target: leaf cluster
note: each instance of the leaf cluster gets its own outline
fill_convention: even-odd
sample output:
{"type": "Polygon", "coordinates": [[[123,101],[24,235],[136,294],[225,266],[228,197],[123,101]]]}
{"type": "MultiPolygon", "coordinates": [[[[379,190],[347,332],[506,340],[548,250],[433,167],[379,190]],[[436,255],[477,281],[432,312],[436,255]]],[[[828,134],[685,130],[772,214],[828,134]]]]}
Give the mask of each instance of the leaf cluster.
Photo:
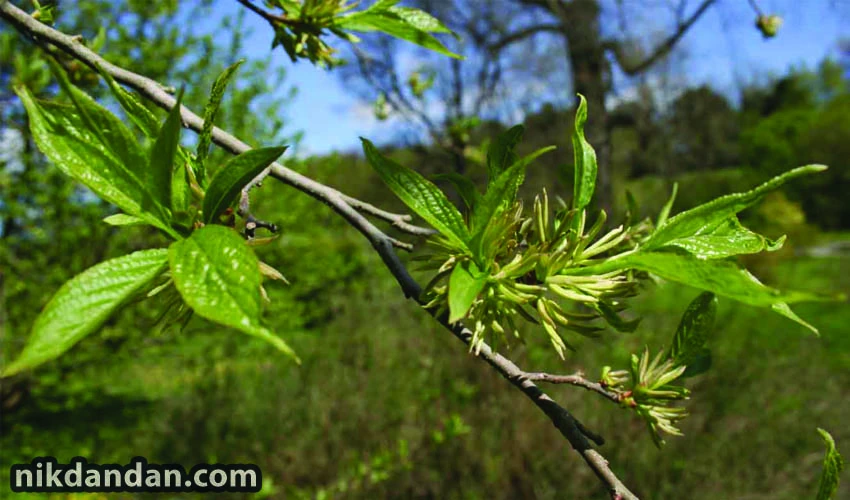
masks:
{"type": "Polygon", "coordinates": [[[123,110],[147,139],[140,142],[123,122],[74,85],[58,65],[51,66],[69,103],[38,100],[24,85],[15,88],[29,115],[31,132],[38,147],[57,168],[124,212],[105,218],[105,223],[118,226],[150,225],[175,241],[166,249],[144,250],[103,262],[72,278],[57,292],[38,317],[22,353],[4,369],[2,376],[9,376],[56,358],[102,325],[111,315],[130,303],[163,294],[167,305],[161,316],[162,325],[186,324],[194,314],[267,340],[280,350],[295,358],[288,345],[261,325],[262,278],[282,279],[282,274],[260,261],[236,229],[231,207],[247,184],[285,152],[285,147],[260,148],[235,156],[208,176],[206,164],[215,115],[227,84],[239,63],[218,77],[205,110],[203,130],[195,153],[179,145],[182,127],[180,97],[162,125],[134,94],[124,90],[104,72],[104,77],[123,110]]]}
{"type": "Polygon", "coordinates": [[[461,57],[446,48],[434,35],[439,34],[453,34],[443,23],[424,11],[414,8],[398,6],[399,0],[379,0],[363,10],[354,10],[358,3],[347,0],[275,0],[272,4],[280,10],[281,14],[266,13],[265,17],[272,25],[275,31],[272,47],[282,46],[293,62],[303,58],[323,66],[335,66],[343,62],[335,56],[336,52],[322,37],[329,33],[352,43],[356,43],[360,40],[352,32],[363,33],[380,32],[450,57],[461,57]]]}

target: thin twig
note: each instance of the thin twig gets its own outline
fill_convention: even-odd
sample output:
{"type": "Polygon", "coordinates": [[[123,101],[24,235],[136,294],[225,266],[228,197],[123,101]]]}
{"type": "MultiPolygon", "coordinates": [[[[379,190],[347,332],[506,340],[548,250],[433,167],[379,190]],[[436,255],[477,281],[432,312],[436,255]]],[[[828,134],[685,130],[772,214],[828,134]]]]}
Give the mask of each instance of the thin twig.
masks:
{"type": "MultiPolygon", "coordinates": [[[[547,395],[512,361],[494,351],[485,342],[477,356],[491,366],[542,410],[608,489],[613,499],[637,499],[615,475],[602,455],[592,448],[589,439],[600,442],[601,438],[586,429],[565,409],[547,395]]],[[[401,287],[406,297],[419,301],[422,288],[412,277],[393,249],[396,242],[372,224],[359,210],[384,219],[382,211],[373,210],[364,205],[354,208],[342,193],[278,164],[272,164],[268,174],[328,205],[368,239],[401,287]]],[[[36,37],[53,44],[87,65],[107,72],[117,80],[135,89],[164,109],[171,109],[177,103],[174,98],[162,90],[161,86],[152,80],[111,64],[87,48],[78,40],[42,24],[6,0],[0,0],[0,16],[25,35],[36,37]]],[[[213,142],[234,155],[252,149],[249,145],[219,128],[213,128],[213,142]]],[[[436,316],[437,321],[468,346],[472,338],[472,332],[459,323],[449,324],[447,316],[436,316]]],[[[201,130],[204,121],[185,107],[181,107],[181,115],[185,124],[196,132],[201,130]]],[[[398,218],[390,222],[407,222],[398,218]]]]}
{"type": "Polygon", "coordinates": [[[241,4],[261,17],[274,26],[279,23],[285,23],[289,20],[284,16],[274,14],[263,9],[255,5],[251,2],[247,0],[236,0],[241,4]]]}
{"type": "Polygon", "coordinates": [[[621,401],[621,397],[617,392],[611,391],[606,388],[601,384],[597,382],[593,382],[585,378],[582,374],[578,373],[571,375],[558,375],[546,373],[526,373],[525,376],[530,380],[536,382],[543,382],[555,384],[567,384],[577,386],[596,393],[614,402],[618,403],[621,401]]]}

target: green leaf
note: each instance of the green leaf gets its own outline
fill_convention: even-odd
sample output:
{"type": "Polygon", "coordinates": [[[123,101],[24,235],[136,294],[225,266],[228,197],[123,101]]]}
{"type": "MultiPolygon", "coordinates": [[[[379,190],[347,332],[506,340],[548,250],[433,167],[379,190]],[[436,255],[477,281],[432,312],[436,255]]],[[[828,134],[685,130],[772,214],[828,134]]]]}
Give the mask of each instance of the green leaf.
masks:
{"type": "Polygon", "coordinates": [[[145,178],[147,187],[152,191],[154,199],[157,203],[163,206],[171,207],[172,175],[174,168],[174,159],[179,145],[182,122],[180,111],[183,92],[181,91],[177,98],[177,102],[170,112],[149,152],[149,164],[145,178]]]}
{"type": "Polygon", "coordinates": [[[209,152],[215,117],[218,111],[228,84],[231,80],[239,66],[244,62],[244,58],[225,69],[217,78],[212,87],[209,99],[204,109],[204,120],[202,130],[199,136],[197,148],[197,169],[196,176],[203,188],[206,184],[205,162],[209,152]]]}
{"type": "Polygon", "coordinates": [[[361,32],[369,32],[378,31],[415,44],[438,53],[454,58],[463,59],[461,56],[450,51],[436,38],[428,32],[444,33],[448,31],[440,22],[424,13],[418,14],[413,13],[416,9],[390,7],[377,9],[375,7],[335,19],[335,28],[361,32]]]}
{"type": "Polygon", "coordinates": [[[760,201],[764,195],[778,188],[788,181],[799,176],[822,171],[828,167],[821,165],[809,165],[794,169],[774,178],[747,192],[727,195],[679,214],[667,220],[665,224],[657,229],[642,248],[649,249],[659,248],[675,240],[699,234],[705,227],[712,227],[760,201]]]}
{"type": "Polygon", "coordinates": [[[452,184],[469,210],[471,210],[481,202],[481,195],[477,190],[473,182],[468,178],[455,172],[444,174],[439,174],[433,177],[435,181],[446,180],[452,184]]]}
{"type": "Polygon", "coordinates": [[[288,344],[261,325],[261,290],[262,279],[258,259],[242,238],[233,230],[219,225],[208,225],[192,233],[190,237],[172,244],[168,252],[170,266],[175,285],[184,300],[199,316],[265,340],[297,361],[297,357],[288,344]]]}
{"type": "Polygon", "coordinates": [[[378,174],[387,185],[405,204],[459,248],[466,249],[469,235],[461,214],[439,188],[416,172],[397,163],[383,156],[369,140],[361,138],[366,158],[378,174]]]}
{"type": "Polygon", "coordinates": [[[113,78],[108,72],[100,70],[100,74],[106,80],[111,91],[114,96],[129,117],[140,129],[144,133],[146,137],[153,138],[158,135],[160,126],[159,121],[156,117],[141,101],[137,95],[122,88],[113,78]]]}
{"type": "Polygon", "coordinates": [[[683,251],[668,251],[638,252],[613,260],[603,268],[586,268],[586,272],[598,273],[608,267],[637,269],[652,273],[666,279],[698,288],[754,306],[768,307],[808,328],[817,334],[817,330],[794,315],[787,304],[802,301],[823,299],[812,294],[801,292],[783,292],[766,286],[746,270],[739,267],[734,261],[723,259],[705,260],[683,251]]]}
{"type": "Polygon", "coordinates": [[[171,178],[171,204],[173,215],[173,223],[181,222],[181,219],[185,220],[190,216],[188,214],[193,195],[190,185],[189,172],[190,166],[193,160],[190,153],[184,147],[178,147],[177,156],[171,178]]]}
{"type": "Polygon", "coordinates": [[[684,249],[698,257],[706,259],[717,259],[742,254],[751,254],[763,251],[775,251],[782,247],[785,240],[784,236],[774,241],[768,239],[761,235],[757,234],[742,226],[736,216],[732,216],[713,226],[709,225],[699,230],[697,235],[671,240],[664,246],[673,246],[684,249]]]}
{"type": "MultiPolygon", "coordinates": [[[[20,97],[28,113],[32,135],[39,148],[62,172],[87,186],[103,199],[117,206],[130,215],[135,215],[176,238],[180,236],[168,226],[165,209],[159,206],[154,213],[143,207],[144,201],[153,197],[136,174],[136,167],[131,169],[118,157],[122,154],[114,150],[124,148],[139,149],[135,142],[124,141],[123,134],[115,133],[116,142],[103,144],[103,138],[112,136],[116,126],[124,127],[119,121],[117,125],[111,119],[104,116],[111,113],[93,103],[88,110],[89,119],[85,121],[78,108],[53,102],[37,101],[26,87],[17,87],[16,91],[20,97]],[[98,135],[87,125],[93,122],[114,128],[101,130],[98,135]]],[[[135,153],[129,156],[135,158],[135,153]]]]}
{"type": "Polygon", "coordinates": [[[109,225],[117,226],[140,225],[146,224],[146,221],[135,216],[124,214],[119,213],[107,217],[102,220],[109,225]]]}
{"type": "Polygon", "coordinates": [[[678,189],[678,182],[674,182],[671,195],[668,200],[662,208],[657,220],[656,227],[661,227],[667,220],[671,211],[677,195],[678,189]]]}
{"type": "Polygon", "coordinates": [[[488,275],[482,272],[473,261],[466,261],[456,265],[450,275],[448,292],[449,316],[449,322],[454,323],[464,318],[475,300],[482,290],[487,282],[488,275]]]}
{"type": "Polygon", "coordinates": [[[77,111],[77,115],[95,140],[93,145],[120,167],[126,169],[141,178],[147,164],[144,153],[132,132],[116,116],[100,105],[88,95],[70,82],[67,75],[55,61],[48,60],[60,86],[65,94],[70,99],[77,111]]]}
{"type": "Polygon", "coordinates": [[[508,168],[500,173],[498,177],[491,183],[481,201],[474,211],[472,225],[476,236],[481,234],[485,229],[489,221],[503,209],[509,207],[514,203],[518,189],[524,179],[526,167],[539,156],[555,149],[555,146],[549,146],[540,149],[516,161],[508,168]]]}
{"type": "Polygon", "coordinates": [[[575,127],[572,139],[574,150],[574,196],[573,207],[580,210],[586,207],[592,198],[595,188],[597,173],[597,163],[595,151],[585,138],[584,131],[584,126],[587,119],[587,103],[583,95],[579,94],[579,105],[576,112],[575,121],[575,127]]]}
{"type": "Polygon", "coordinates": [[[158,276],[166,267],[168,252],[164,249],[139,251],[95,265],[65,283],[48,303],[36,320],[27,343],[19,357],[5,368],[1,376],[5,377],[34,367],[59,356],[85,337],[99,329],[106,320],[135,294],[158,276]]]}
{"type": "Polygon", "coordinates": [[[705,346],[709,335],[713,329],[716,315],[717,300],[714,294],[710,292],[704,292],[690,303],[682,317],[674,337],[668,356],[675,361],[677,366],[685,365],[687,368],[681,377],[687,377],[697,375],[707,370],[710,366],[711,361],[710,352],[705,346]]]}
{"type": "Polygon", "coordinates": [[[823,463],[822,473],[820,478],[816,500],[829,500],[835,497],[838,489],[839,481],[839,477],[844,468],[844,462],[843,458],[838,451],[833,438],[826,430],[819,428],[817,430],[826,445],[826,451],[823,463]]]}
{"type": "Polygon", "coordinates": [[[769,307],[776,312],[802,325],[817,334],[817,329],[799,318],[789,307],[789,303],[808,301],[827,301],[836,299],[805,292],[791,291],[780,291],[766,286],[745,269],[740,268],[733,259],[703,259],[680,249],[670,248],[668,250],[652,251],[637,251],[612,258],[600,264],[570,270],[562,273],[568,275],[596,275],[617,270],[636,269],[655,274],[663,278],[707,291],[757,307],[769,307]]]}
{"type": "Polygon", "coordinates": [[[494,183],[501,173],[515,163],[518,159],[515,149],[524,134],[525,128],[523,125],[519,124],[508,129],[491,142],[487,154],[488,185],[494,183]]]}
{"type": "Polygon", "coordinates": [[[626,320],[622,319],[614,308],[604,300],[600,300],[592,305],[593,308],[602,315],[606,322],[618,332],[631,333],[635,331],[641,322],[641,318],[637,318],[630,320],[626,320]]]}
{"type": "Polygon", "coordinates": [[[435,33],[450,34],[456,37],[458,36],[441,22],[441,21],[422,10],[414,8],[393,6],[386,10],[395,14],[410,25],[420,30],[430,33],[435,33]]]}
{"type": "Polygon", "coordinates": [[[203,203],[204,220],[207,224],[214,222],[219,215],[234,202],[243,188],[281,155],[287,147],[276,147],[252,149],[232,158],[216,172],[206,192],[203,203]]]}

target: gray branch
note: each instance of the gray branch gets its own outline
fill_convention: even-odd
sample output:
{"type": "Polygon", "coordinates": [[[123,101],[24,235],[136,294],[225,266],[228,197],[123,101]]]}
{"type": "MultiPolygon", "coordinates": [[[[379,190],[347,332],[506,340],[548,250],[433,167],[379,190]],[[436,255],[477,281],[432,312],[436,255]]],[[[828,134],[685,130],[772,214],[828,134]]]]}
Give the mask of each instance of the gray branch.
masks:
{"type": "MultiPolygon", "coordinates": [[[[394,247],[396,241],[374,226],[362,213],[368,214],[391,222],[399,229],[421,235],[426,231],[409,225],[409,217],[385,212],[365,203],[353,199],[336,190],[278,164],[273,164],[267,174],[307,194],[329,206],[367,238],[401,287],[406,297],[418,301],[422,288],[412,277],[395,252],[394,247]]],[[[509,359],[492,350],[489,345],[483,344],[477,356],[493,368],[541,409],[607,488],[613,499],[637,499],[609,468],[607,460],[591,446],[590,439],[601,445],[602,439],[590,432],[564,408],[545,393],[532,380],[540,379],[540,375],[525,372],[509,359]]],[[[109,73],[117,80],[135,89],[164,109],[171,109],[177,101],[155,81],[111,64],[84,46],[80,39],[59,32],[39,22],[6,0],[0,0],[0,16],[22,34],[54,45],[85,64],[109,73]]],[[[234,155],[248,151],[252,147],[220,128],[213,128],[213,142],[234,155]]],[[[449,324],[447,316],[434,316],[437,321],[469,347],[473,333],[460,323],[449,324]]],[[[185,107],[181,107],[181,115],[185,125],[196,132],[201,130],[203,120],[185,107]]]]}

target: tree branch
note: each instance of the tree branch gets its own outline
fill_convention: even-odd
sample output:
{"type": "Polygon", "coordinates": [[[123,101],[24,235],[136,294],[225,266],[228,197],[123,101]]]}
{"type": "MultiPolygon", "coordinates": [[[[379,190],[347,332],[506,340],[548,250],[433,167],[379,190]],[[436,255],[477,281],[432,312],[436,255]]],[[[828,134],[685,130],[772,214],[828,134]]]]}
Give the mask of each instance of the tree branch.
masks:
{"type": "Polygon", "coordinates": [[[653,50],[650,55],[643,60],[637,63],[629,63],[623,51],[621,42],[616,40],[611,40],[605,43],[606,49],[610,50],[614,55],[616,60],[623,72],[629,75],[633,75],[638,74],[646,70],[668,54],[686,33],[695,23],[717,0],[704,0],[694,13],[687,19],[684,22],[680,21],[674,33],[673,33],[653,50]]]}
{"type": "Polygon", "coordinates": [[[498,52],[508,46],[540,33],[547,32],[562,33],[565,27],[560,23],[544,23],[526,27],[506,35],[500,39],[488,45],[487,49],[492,53],[498,52]]]}
{"type": "Polygon", "coordinates": [[[604,397],[616,403],[621,402],[621,396],[616,392],[609,390],[600,383],[591,381],[585,378],[583,374],[579,373],[571,375],[557,375],[546,373],[526,373],[525,375],[528,380],[536,382],[543,382],[555,384],[567,384],[577,386],[599,394],[604,397]]]}
{"type": "MultiPolygon", "coordinates": [[[[601,438],[590,432],[565,409],[543,392],[532,380],[538,375],[525,373],[510,360],[492,350],[489,345],[483,344],[477,356],[486,362],[518,389],[546,414],[553,424],[579,454],[607,488],[613,499],[637,499],[615,475],[602,455],[592,448],[589,439],[601,444],[601,438]]],[[[395,252],[393,240],[373,225],[358,210],[386,220],[386,213],[361,202],[356,207],[349,203],[350,199],[338,191],[291,170],[279,164],[272,164],[268,171],[269,175],[311,196],[329,206],[367,238],[401,287],[406,297],[419,301],[421,287],[412,277],[395,252]]],[[[21,33],[52,43],[80,61],[109,73],[117,80],[137,90],[163,108],[171,109],[177,101],[162,89],[156,82],[111,64],[87,48],[78,40],[42,24],[6,0],[0,0],[0,15],[21,33]]],[[[252,149],[247,144],[221,129],[213,128],[213,142],[234,155],[252,149]]],[[[471,344],[472,332],[459,323],[450,324],[446,315],[434,318],[467,346],[471,344]]],[[[185,107],[180,107],[184,124],[196,131],[201,131],[203,120],[185,107]]],[[[406,222],[403,216],[394,216],[392,222],[406,222]]]]}

